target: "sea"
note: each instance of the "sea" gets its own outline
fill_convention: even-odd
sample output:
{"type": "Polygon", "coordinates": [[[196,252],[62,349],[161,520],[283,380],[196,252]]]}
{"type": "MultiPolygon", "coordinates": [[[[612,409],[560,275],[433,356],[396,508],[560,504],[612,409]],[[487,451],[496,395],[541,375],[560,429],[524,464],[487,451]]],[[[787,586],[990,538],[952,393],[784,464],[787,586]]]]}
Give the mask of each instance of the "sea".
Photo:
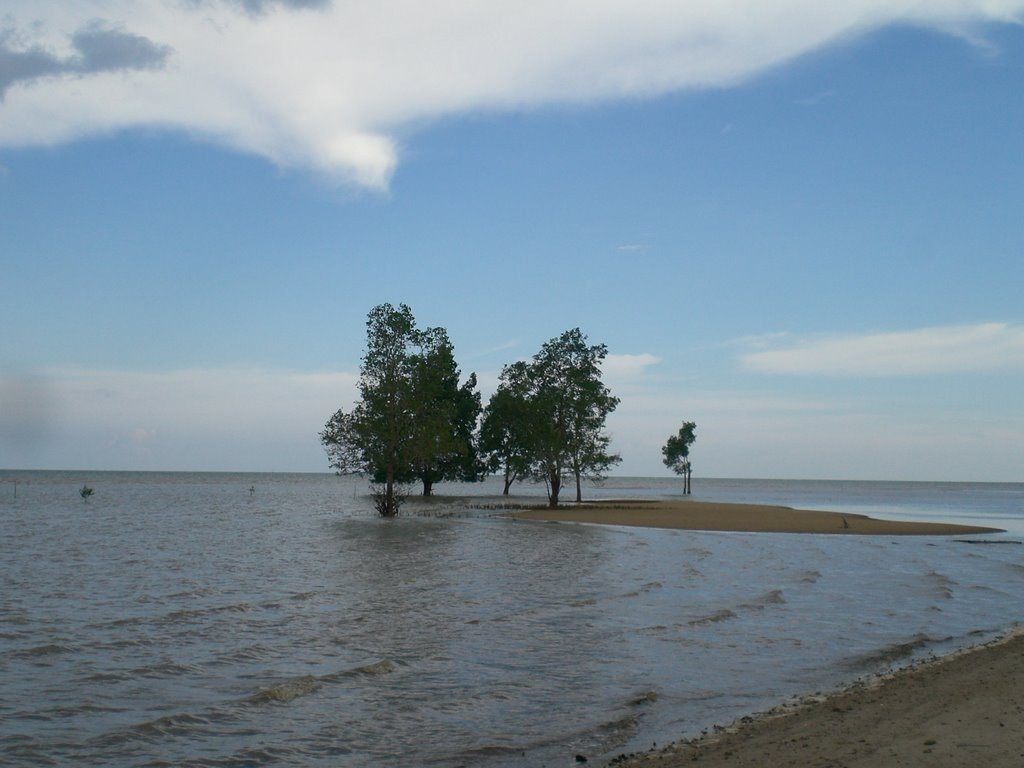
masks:
{"type": "MultiPolygon", "coordinates": [[[[1024,484],[856,482],[694,479],[692,498],[868,513],[877,517],[971,523],[1005,529],[1006,533],[945,537],[877,537],[697,532],[513,521],[504,505],[540,501],[544,487],[518,484],[505,500],[499,483],[439,485],[435,499],[409,498],[397,520],[376,517],[366,479],[320,474],[258,474],[0,471],[0,765],[11,766],[571,766],[581,757],[594,765],[704,731],[802,695],[828,692],[858,679],[996,638],[1024,623],[1024,484]]],[[[675,478],[616,478],[585,488],[585,498],[679,498],[683,487],[675,478]]]]}

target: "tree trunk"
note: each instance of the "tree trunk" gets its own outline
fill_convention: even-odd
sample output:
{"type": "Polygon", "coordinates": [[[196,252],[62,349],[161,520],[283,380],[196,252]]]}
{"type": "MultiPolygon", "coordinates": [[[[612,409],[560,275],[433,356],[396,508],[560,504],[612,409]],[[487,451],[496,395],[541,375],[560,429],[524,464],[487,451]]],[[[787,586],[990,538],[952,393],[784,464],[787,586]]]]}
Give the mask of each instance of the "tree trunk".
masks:
{"type": "Polygon", "coordinates": [[[577,469],[575,472],[576,494],[576,502],[578,503],[582,502],[581,487],[581,478],[580,473],[577,469]]]}
{"type": "Polygon", "coordinates": [[[514,476],[506,470],[504,480],[504,484],[503,495],[508,496],[509,494],[511,484],[514,480],[514,476]]]}
{"type": "Polygon", "coordinates": [[[385,507],[381,514],[387,517],[391,517],[395,515],[396,511],[395,507],[394,488],[394,466],[392,462],[387,465],[386,476],[385,507]]]}
{"type": "Polygon", "coordinates": [[[422,482],[423,482],[423,489],[422,494],[424,497],[428,497],[432,495],[432,489],[433,481],[429,479],[424,478],[422,482]]]}
{"type": "Polygon", "coordinates": [[[560,474],[552,472],[550,475],[549,508],[557,508],[561,482],[560,474]]]}

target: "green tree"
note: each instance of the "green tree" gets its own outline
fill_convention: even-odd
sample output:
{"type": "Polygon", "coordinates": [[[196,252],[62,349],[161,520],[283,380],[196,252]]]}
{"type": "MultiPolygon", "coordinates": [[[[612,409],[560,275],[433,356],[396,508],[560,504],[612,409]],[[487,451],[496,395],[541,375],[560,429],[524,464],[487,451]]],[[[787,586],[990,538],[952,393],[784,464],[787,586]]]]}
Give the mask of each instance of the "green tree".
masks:
{"type": "Polygon", "coordinates": [[[608,469],[621,461],[620,456],[608,452],[610,440],[603,432],[607,416],[614,411],[619,401],[601,381],[601,366],[607,354],[606,345],[587,346],[585,335],[577,328],[566,332],[542,348],[541,355],[547,365],[554,365],[565,396],[568,402],[569,414],[567,434],[570,466],[575,481],[576,501],[582,502],[582,479],[603,480],[608,469]]]}
{"type": "Polygon", "coordinates": [[[530,387],[527,364],[522,361],[505,367],[501,375],[499,386],[490,399],[483,413],[479,444],[489,472],[502,471],[504,476],[503,494],[508,495],[512,483],[522,479],[530,474],[530,452],[531,420],[533,416],[528,398],[530,387]]]}
{"type": "MultiPolygon", "coordinates": [[[[601,364],[608,353],[605,345],[587,345],[585,336],[577,327],[547,342],[529,363],[519,363],[506,367],[502,375],[511,415],[500,418],[499,427],[508,428],[518,414],[519,420],[514,428],[514,449],[501,454],[506,462],[512,460],[512,472],[526,466],[531,476],[546,483],[550,507],[557,506],[564,478],[571,474],[576,478],[577,500],[581,500],[581,477],[602,477],[605,470],[619,461],[619,457],[607,451],[609,440],[603,433],[605,418],[619,403],[601,380],[601,364]]],[[[506,429],[506,435],[513,437],[512,429],[506,429]]]]}
{"type": "Polygon", "coordinates": [[[475,480],[482,473],[473,437],[481,406],[474,373],[460,386],[453,348],[443,327],[418,330],[409,306],[382,304],[370,310],[367,321],[367,349],[362,361],[359,387],[360,401],[347,413],[342,409],[333,414],[320,434],[332,467],[340,473],[366,473],[383,489],[374,495],[379,512],[386,517],[396,515],[402,498],[395,485],[421,480],[424,495],[431,495],[433,484],[443,480],[475,480]]]}
{"type": "Polygon", "coordinates": [[[690,494],[690,479],[692,471],[692,466],[689,460],[690,446],[696,441],[696,423],[691,421],[684,421],[677,434],[670,436],[662,450],[664,464],[678,474],[684,477],[684,494],[690,494]]]}
{"type": "Polygon", "coordinates": [[[459,384],[460,374],[447,333],[443,328],[431,328],[418,335],[420,351],[414,356],[412,370],[411,399],[414,421],[410,442],[410,456],[414,474],[422,483],[424,497],[431,495],[434,483],[444,481],[474,481],[480,478],[482,471],[476,448],[475,431],[481,408],[480,396],[476,389],[476,376],[472,373],[464,384],[459,384]]]}

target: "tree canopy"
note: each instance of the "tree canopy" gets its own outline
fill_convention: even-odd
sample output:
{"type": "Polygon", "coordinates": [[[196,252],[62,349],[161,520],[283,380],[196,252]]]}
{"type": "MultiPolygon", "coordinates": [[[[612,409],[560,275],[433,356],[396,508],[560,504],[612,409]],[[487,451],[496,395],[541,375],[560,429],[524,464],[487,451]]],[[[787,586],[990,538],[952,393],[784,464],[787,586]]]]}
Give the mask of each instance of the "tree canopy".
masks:
{"type": "Polygon", "coordinates": [[[359,387],[360,399],[349,412],[340,409],[330,418],[320,436],[328,454],[330,465],[340,473],[366,473],[384,487],[378,498],[378,511],[385,516],[396,515],[401,498],[395,485],[420,479],[424,495],[430,495],[435,481],[477,479],[481,471],[473,437],[480,410],[475,373],[462,385],[452,346],[444,328],[418,329],[409,306],[382,304],[371,309],[367,321],[367,350],[362,360],[359,387]]]}
{"type": "Polygon", "coordinates": [[[696,423],[691,421],[684,421],[677,434],[670,436],[662,450],[664,464],[676,473],[684,477],[684,493],[690,493],[690,478],[692,471],[692,466],[689,460],[690,446],[696,441],[696,423]]]}
{"type": "Polygon", "coordinates": [[[482,445],[489,451],[492,468],[504,468],[506,494],[512,481],[527,475],[547,483],[550,506],[557,506],[564,477],[571,475],[576,479],[577,500],[581,500],[581,477],[598,478],[621,458],[608,452],[609,439],[603,432],[606,417],[619,403],[601,380],[601,365],[607,354],[606,345],[587,345],[585,335],[577,327],[545,343],[530,362],[519,362],[505,367],[497,390],[487,406],[482,431],[482,445]]]}

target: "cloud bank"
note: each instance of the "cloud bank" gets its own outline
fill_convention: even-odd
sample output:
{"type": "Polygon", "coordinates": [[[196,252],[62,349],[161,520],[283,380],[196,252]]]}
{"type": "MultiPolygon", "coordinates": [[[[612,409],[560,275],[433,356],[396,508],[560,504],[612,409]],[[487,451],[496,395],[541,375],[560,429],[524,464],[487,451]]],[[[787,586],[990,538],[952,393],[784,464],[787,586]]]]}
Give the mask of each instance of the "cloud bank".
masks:
{"type": "Polygon", "coordinates": [[[280,166],[310,169],[366,187],[385,188],[399,160],[399,138],[425,121],[478,110],[503,110],[652,96],[681,89],[726,86],[838,40],[896,23],[962,30],[993,22],[1018,23],[1024,15],[1024,0],[849,0],[840,4],[807,0],[695,0],[685,3],[658,0],[566,0],[551,2],[377,0],[373,3],[305,0],[7,0],[0,22],[0,146],[50,145],[133,127],[165,127],[267,158],[280,166]]]}
{"type": "Polygon", "coordinates": [[[357,394],[358,374],[345,372],[307,373],[267,369],[192,369],[152,372],[72,369],[47,371],[30,378],[0,377],[0,467],[242,470],[327,471],[327,463],[316,436],[329,416],[339,407],[350,407],[357,394]]]}
{"type": "Polygon", "coordinates": [[[1015,368],[1024,369],[1024,326],[1001,323],[984,323],[971,325],[931,327],[905,331],[802,340],[798,340],[786,346],[749,353],[741,357],[742,364],[752,371],[774,374],[874,377],[966,372],[1015,368]]]}

